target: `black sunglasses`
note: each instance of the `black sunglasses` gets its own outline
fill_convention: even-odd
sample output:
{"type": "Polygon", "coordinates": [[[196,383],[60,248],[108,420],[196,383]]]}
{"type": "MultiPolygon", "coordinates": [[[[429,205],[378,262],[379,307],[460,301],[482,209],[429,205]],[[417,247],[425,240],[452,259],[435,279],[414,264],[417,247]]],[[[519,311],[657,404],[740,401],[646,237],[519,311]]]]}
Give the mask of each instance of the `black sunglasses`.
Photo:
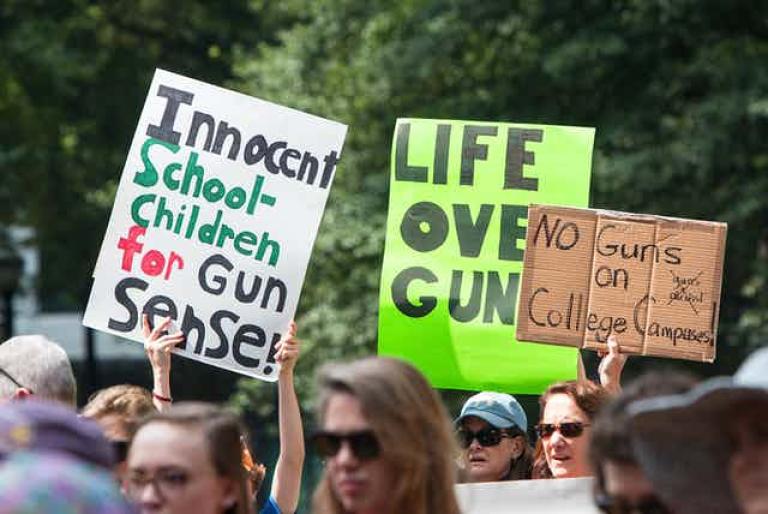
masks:
{"type": "Polygon", "coordinates": [[[565,423],[555,424],[541,423],[535,426],[535,431],[539,438],[548,438],[553,435],[556,430],[563,436],[567,438],[575,438],[580,436],[584,433],[584,428],[591,425],[579,422],[563,422],[565,423]]]}
{"type": "Polygon", "coordinates": [[[19,388],[26,389],[32,394],[35,394],[32,390],[28,388],[23,385],[5,370],[1,367],[0,368],[0,374],[1,374],[10,380],[13,384],[19,388]]]}
{"type": "Polygon", "coordinates": [[[363,431],[344,433],[338,433],[326,431],[321,431],[317,432],[312,436],[311,440],[316,452],[323,458],[331,458],[338,454],[344,441],[349,445],[350,449],[356,458],[360,460],[368,460],[376,458],[380,455],[380,446],[378,440],[372,430],[365,430],[363,431]]]}
{"type": "Polygon", "coordinates": [[[493,428],[485,428],[475,432],[461,428],[457,432],[460,447],[464,449],[468,448],[472,443],[472,441],[476,439],[481,446],[486,447],[497,446],[503,438],[509,437],[509,434],[501,430],[493,428]]]}
{"type": "Polygon", "coordinates": [[[117,464],[126,461],[128,453],[130,443],[127,441],[111,441],[111,443],[117,464]]]}
{"type": "Polygon", "coordinates": [[[600,511],[606,514],[671,514],[671,512],[657,497],[649,497],[636,504],[631,504],[627,502],[604,494],[596,495],[595,502],[600,511]]]}

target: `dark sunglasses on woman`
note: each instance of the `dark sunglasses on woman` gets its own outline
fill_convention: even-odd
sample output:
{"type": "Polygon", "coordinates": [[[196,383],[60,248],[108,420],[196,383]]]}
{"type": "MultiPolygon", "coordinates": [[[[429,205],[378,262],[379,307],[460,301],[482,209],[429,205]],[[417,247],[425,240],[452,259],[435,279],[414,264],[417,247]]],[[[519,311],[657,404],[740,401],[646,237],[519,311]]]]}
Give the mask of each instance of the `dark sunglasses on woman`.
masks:
{"type": "Polygon", "coordinates": [[[655,497],[646,498],[638,503],[634,504],[606,495],[597,495],[595,502],[600,511],[606,514],[671,514],[671,511],[665,507],[663,503],[655,497]]]}
{"type": "Polygon", "coordinates": [[[369,460],[378,457],[380,453],[380,448],[379,443],[373,431],[369,430],[364,431],[341,433],[326,431],[318,431],[311,437],[311,441],[318,455],[323,458],[330,458],[336,456],[345,442],[348,444],[351,451],[356,458],[360,460],[369,460]]]}
{"type": "Polygon", "coordinates": [[[563,437],[570,438],[575,438],[580,436],[584,433],[584,428],[591,425],[579,422],[565,422],[563,423],[555,424],[541,423],[535,426],[536,435],[540,438],[550,438],[557,430],[563,437]]]}
{"type": "Polygon", "coordinates": [[[482,447],[490,447],[498,445],[503,438],[509,437],[509,434],[499,429],[493,428],[485,428],[475,432],[462,428],[457,431],[457,433],[459,444],[462,449],[468,448],[472,443],[475,438],[482,447]]]}
{"type": "Polygon", "coordinates": [[[127,441],[111,441],[111,443],[116,460],[117,464],[126,461],[128,454],[130,443],[127,441]]]}

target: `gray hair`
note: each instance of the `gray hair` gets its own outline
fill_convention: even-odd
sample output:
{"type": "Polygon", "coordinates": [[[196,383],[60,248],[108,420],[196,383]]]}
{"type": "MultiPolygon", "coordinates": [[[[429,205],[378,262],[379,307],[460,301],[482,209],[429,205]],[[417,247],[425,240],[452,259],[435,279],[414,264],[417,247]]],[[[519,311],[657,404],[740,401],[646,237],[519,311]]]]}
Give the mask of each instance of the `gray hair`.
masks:
{"type": "MultiPolygon", "coordinates": [[[[16,380],[22,386],[30,390],[38,397],[61,402],[72,406],[76,406],[76,384],[71,364],[65,351],[56,343],[41,335],[15,336],[0,345],[0,367],[16,380]]],[[[0,400],[12,399],[19,387],[0,372],[0,400]]]]}

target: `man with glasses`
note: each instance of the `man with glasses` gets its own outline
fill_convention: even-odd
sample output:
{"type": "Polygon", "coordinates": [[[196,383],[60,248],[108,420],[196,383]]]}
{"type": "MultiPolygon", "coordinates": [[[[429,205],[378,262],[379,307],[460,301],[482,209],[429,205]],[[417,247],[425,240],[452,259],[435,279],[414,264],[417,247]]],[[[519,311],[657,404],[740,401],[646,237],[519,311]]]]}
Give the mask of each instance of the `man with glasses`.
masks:
{"type": "Polygon", "coordinates": [[[459,445],[462,449],[462,460],[467,482],[485,482],[531,478],[532,452],[528,443],[527,432],[527,415],[514,397],[508,394],[485,391],[477,394],[468,399],[455,422],[458,428],[459,445]]]}
{"type": "Polygon", "coordinates": [[[23,399],[33,394],[39,397],[63,403],[74,408],[76,404],[76,384],[70,361],[65,352],[60,346],[41,335],[15,336],[0,345],[0,402],[23,399]]]}

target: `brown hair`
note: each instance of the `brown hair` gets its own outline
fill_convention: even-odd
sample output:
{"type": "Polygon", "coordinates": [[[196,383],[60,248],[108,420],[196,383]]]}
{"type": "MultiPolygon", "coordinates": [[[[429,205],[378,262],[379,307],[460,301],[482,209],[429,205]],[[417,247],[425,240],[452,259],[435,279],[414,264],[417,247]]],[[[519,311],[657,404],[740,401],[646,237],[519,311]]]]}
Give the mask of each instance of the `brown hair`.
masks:
{"type": "Polygon", "coordinates": [[[207,442],[207,449],[213,467],[220,476],[232,479],[235,483],[238,491],[236,504],[225,512],[229,514],[254,514],[248,493],[246,471],[242,464],[244,429],[239,418],[234,414],[216,405],[200,402],[181,402],[173,405],[166,411],[154,414],[143,420],[136,431],[152,423],[165,423],[186,428],[195,428],[202,431],[207,442]]]}
{"type": "Polygon", "coordinates": [[[533,461],[534,463],[533,452],[527,434],[521,430],[508,430],[507,430],[513,438],[519,436],[523,438],[523,449],[519,456],[513,459],[511,464],[510,471],[504,480],[521,480],[530,479],[532,476],[533,461]]]}
{"type": "MultiPolygon", "coordinates": [[[[585,380],[560,382],[550,385],[539,399],[541,416],[543,416],[544,410],[550,397],[557,394],[567,394],[574,402],[587,416],[590,420],[594,419],[600,409],[608,400],[609,396],[603,387],[593,382],[585,380]]],[[[532,474],[532,478],[539,479],[553,478],[546,459],[540,438],[536,444],[532,474]]]]}
{"type": "MultiPolygon", "coordinates": [[[[449,418],[442,402],[421,373],[412,366],[396,359],[370,357],[345,364],[334,364],[324,367],[320,374],[320,403],[319,414],[321,425],[331,396],[341,393],[352,394],[361,404],[364,415],[371,426],[381,446],[381,456],[394,471],[396,481],[391,496],[393,512],[407,512],[411,514],[460,514],[455,494],[456,469],[453,457],[458,452],[449,418]]],[[[344,514],[344,509],[334,494],[326,472],[315,492],[313,513],[318,514],[344,514]]]]}
{"type": "Polygon", "coordinates": [[[96,420],[109,415],[115,415],[120,417],[123,428],[127,434],[132,434],[141,419],[155,411],[151,394],[147,389],[137,386],[125,384],[108,387],[93,394],[81,412],[82,416],[88,418],[96,420]]]}

